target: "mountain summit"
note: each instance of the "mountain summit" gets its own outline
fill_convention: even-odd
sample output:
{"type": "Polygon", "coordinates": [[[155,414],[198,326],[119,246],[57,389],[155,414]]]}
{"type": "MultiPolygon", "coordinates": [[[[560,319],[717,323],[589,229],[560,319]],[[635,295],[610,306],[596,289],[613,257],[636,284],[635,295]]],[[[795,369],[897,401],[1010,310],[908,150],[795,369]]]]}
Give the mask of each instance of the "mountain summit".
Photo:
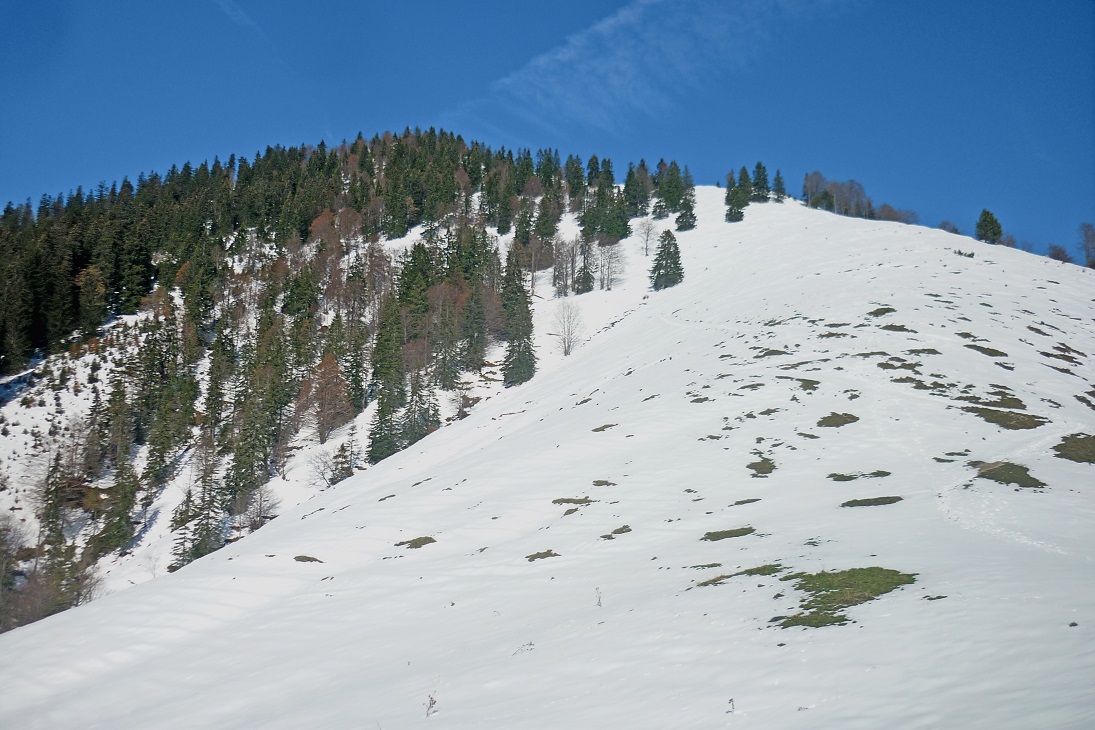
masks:
{"type": "Polygon", "coordinates": [[[464,418],[287,511],[254,534],[173,573],[0,636],[0,725],[7,727],[520,728],[596,727],[675,728],[1082,727],[1094,723],[1095,519],[1095,272],[921,227],[840,217],[791,202],[751,205],[741,223],[723,223],[723,190],[697,188],[697,228],[676,234],[685,278],[679,285],[651,292],[642,243],[628,238],[621,282],[611,290],[534,302],[538,375],[526,384],[493,392],[464,418]],[[585,336],[563,357],[558,310],[565,303],[581,310],[585,336]]]}

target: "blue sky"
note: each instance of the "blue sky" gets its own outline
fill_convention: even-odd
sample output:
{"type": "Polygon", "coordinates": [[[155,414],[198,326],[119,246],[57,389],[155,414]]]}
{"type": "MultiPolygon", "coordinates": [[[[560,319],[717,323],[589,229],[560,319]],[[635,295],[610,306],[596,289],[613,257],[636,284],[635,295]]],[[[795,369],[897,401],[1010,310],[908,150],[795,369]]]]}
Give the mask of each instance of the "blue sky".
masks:
{"type": "Polygon", "coordinates": [[[619,172],[631,161],[675,158],[689,166],[700,184],[712,184],[731,169],[763,160],[771,173],[778,167],[796,194],[805,173],[818,169],[831,179],[856,179],[877,202],[915,210],[927,226],[948,219],[970,233],[982,208],[992,209],[1008,232],[1044,251],[1049,242],[1067,246],[1076,256],[1077,225],[1095,221],[1095,4],[1090,0],[906,0],[562,0],[538,6],[492,0],[476,3],[433,2],[199,0],[183,3],[60,2],[6,3],[0,28],[0,81],[4,90],[0,129],[0,203],[40,198],[190,161],[254,154],[268,145],[331,142],[407,127],[443,127],[497,147],[556,147],[563,153],[610,155],[619,172]]]}

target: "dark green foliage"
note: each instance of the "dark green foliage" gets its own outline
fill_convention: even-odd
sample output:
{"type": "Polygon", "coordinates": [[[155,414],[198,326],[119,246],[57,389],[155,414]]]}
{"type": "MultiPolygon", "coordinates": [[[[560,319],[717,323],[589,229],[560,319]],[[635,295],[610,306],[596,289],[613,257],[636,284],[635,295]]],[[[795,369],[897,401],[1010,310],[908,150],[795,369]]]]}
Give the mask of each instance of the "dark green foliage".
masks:
{"type": "Polygon", "coordinates": [[[651,286],[655,291],[674,286],[683,280],[683,270],[680,259],[680,254],[676,239],[671,231],[665,230],[659,238],[659,243],[650,273],[651,286]]]}
{"type": "Polygon", "coordinates": [[[679,232],[687,231],[694,229],[697,223],[696,215],[694,210],[695,200],[694,191],[690,191],[683,198],[681,203],[680,210],[675,219],[676,229],[679,232]]]}
{"type": "Polygon", "coordinates": [[[758,161],[754,169],[752,180],[752,189],[751,202],[767,202],[770,193],[767,171],[762,162],[758,161]]]}
{"type": "Polygon", "coordinates": [[[776,202],[782,202],[787,195],[785,184],[779,169],[777,169],[773,182],[772,188],[772,192],[775,198],[776,202]]]}
{"type": "Polygon", "coordinates": [[[994,244],[999,242],[1003,234],[1002,228],[999,222],[993,214],[986,209],[983,209],[976,224],[975,236],[978,240],[989,243],[994,244]]]}
{"type": "Polygon", "coordinates": [[[531,379],[535,375],[536,359],[532,341],[533,329],[530,298],[524,286],[523,277],[515,251],[511,250],[508,257],[502,289],[502,305],[506,320],[506,330],[507,346],[503,367],[503,380],[507,387],[520,384],[531,379]]]}

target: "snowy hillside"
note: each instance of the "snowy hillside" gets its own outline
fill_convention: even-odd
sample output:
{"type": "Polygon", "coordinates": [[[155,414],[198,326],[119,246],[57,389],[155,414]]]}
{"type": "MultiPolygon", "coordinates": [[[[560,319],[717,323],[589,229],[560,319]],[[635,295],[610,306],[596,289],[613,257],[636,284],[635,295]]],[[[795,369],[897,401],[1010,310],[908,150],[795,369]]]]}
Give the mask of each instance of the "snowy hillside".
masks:
{"type": "Polygon", "coordinates": [[[792,202],[749,206],[744,223],[724,224],[721,189],[699,188],[696,230],[678,235],[686,279],[678,287],[650,293],[641,243],[628,238],[624,282],[612,290],[566,299],[580,307],[587,337],[569,358],[558,352],[555,321],[559,300],[537,298],[535,317],[540,370],[531,382],[484,398],[468,417],[289,510],[254,534],[178,571],[0,636],[0,727],[39,728],[386,728],[880,728],[1078,728],[1095,726],[1095,445],[1095,272],[931,229],[833,216],[792,202]],[[851,581],[842,593],[824,590],[826,579],[851,581]]]}

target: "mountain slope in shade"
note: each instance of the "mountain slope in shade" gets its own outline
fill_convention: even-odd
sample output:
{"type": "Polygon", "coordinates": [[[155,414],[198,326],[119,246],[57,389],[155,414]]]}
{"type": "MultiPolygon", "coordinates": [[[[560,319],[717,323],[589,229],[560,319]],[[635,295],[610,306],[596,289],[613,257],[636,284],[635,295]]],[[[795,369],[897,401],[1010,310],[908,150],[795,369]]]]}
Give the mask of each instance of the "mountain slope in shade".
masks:
{"type": "Polygon", "coordinates": [[[749,206],[744,223],[723,224],[720,189],[699,188],[699,228],[679,235],[686,280],[674,289],[649,293],[641,244],[628,240],[627,279],[612,291],[580,296],[588,337],[570,358],[558,355],[552,333],[557,300],[539,300],[535,320],[542,370],[533,381],[484,401],[469,417],[283,514],[257,533],[179,571],[0,637],[0,726],[31,728],[69,727],[615,727],[664,728],[1088,727],[1095,722],[1095,557],[1095,468],[1087,435],[1095,434],[1095,273],[921,227],[842,218],[787,203],[749,206]],[[812,607],[798,574],[835,574],[855,568],[882,568],[915,579],[842,612],[847,622],[815,628],[778,626],[812,607]]]}

